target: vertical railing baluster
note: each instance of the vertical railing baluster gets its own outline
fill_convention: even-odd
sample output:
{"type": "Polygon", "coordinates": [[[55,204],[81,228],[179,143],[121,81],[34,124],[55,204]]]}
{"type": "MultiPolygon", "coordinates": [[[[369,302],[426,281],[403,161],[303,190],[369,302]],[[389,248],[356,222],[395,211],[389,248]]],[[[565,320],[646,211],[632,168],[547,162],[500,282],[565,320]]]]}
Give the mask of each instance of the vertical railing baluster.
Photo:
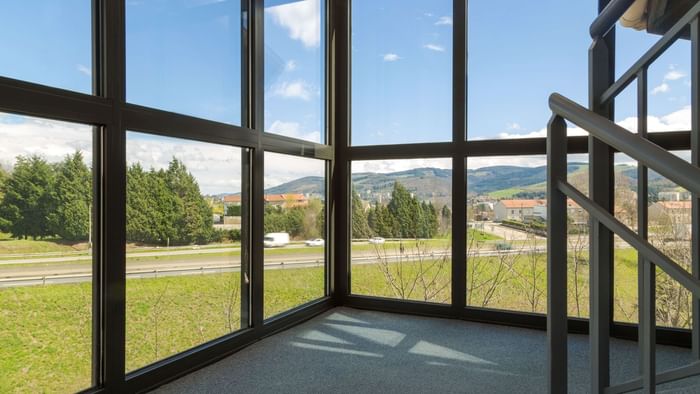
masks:
{"type": "MultiPolygon", "coordinates": [[[[612,318],[613,293],[612,289],[613,279],[613,253],[614,245],[612,232],[595,219],[591,217],[590,252],[590,310],[591,392],[603,392],[609,385],[609,347],[612,318]]],[[[601,103],[600,98],[604,91],[611,85],[614,78],[614,30],[611,30],[604,38],[595,40],[589,51],[589,107],[593,112],[612,120],[615,112],[612,103],[601,103]]],[[[609,212],[613,212],[614,196],[613,153],[611,147],[591,135],[589,139],[589,193],[592,200],[609,212]]]]}
{"type": "MultiPolygon", "coordinates": [[[[655,265],[640,255],[638,259],[638,270],[639,318],[638,327],[639,333],[640,367],[643,383],[643,389],[645,393],[655,393],[656,380],[655,337],[656,333],[655,324],[655,265]]],[[[648,239],[648,169],[639,162],[638,167],[638,203],[637,207],[638,211],[637,219],[638,234],[645,239],[648,239]]],[[[648,70],[644,67],[639,73],[637,79],[637,92],[638,134],[640,138],[647,138],[648,134],[648,70]]]]}
{"type": "Polygon", "coordinates": [[[550,393],[567,393],[567,361],[568,357],[567,346],[567,218],[566,197],[558,188],[558,180],[566,180],[567,168],[566,161],[567,143],[566,136],[567,126],[563,118],[554,115],[549,122],[548,126],[547,149],[547,211],[548,225],[547,258],[547,322],[548,344],[548,389],[550,393]]]}

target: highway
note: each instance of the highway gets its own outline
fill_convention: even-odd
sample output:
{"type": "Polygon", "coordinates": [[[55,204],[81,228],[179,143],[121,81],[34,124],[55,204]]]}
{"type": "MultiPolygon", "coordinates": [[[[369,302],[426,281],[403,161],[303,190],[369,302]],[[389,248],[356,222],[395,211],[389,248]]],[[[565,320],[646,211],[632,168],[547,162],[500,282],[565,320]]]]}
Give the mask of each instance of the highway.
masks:
{"type": "MultiPolygon", "coordinates": [[[[182,259],[127,261],[127,278],[131,279],[219,273],[240,271],[240,263],[239,256],[206,256],[216,253],[239,250],[235,248],[226,249],[189,251],[179,252],[181,251],[131,254],[132,257],[140,257],[148,255],[153,257],[182,255],[182,259]]],[[[51,258],[45,259],[32,258],[32,263],[0,267],[0,288],[8,287],[85,282],[92,279],[92,271],[89,261],[82,262],[73,260],[67,261],[63,264],[51,258]]],[[[265,269],[283,269],[317,267],[323,266],[324,255],[310,249],[309,253],[274,254],[265,258],[265,269]]],[[[401,258],[405,261],[415,261],[421,256],[408,252],[401,254],[393,251],[395,245],[388,245],[387,252],[382,252],[380,257],[375,250],[363,250],[353,252],[352,264],[375,264],[381,260],[395,262],[401,258]]],[[[501,251],[489,250],[470,251],[469,257],[481,256],[483,257],[501,254],[511,254],[528,252],[544,253],[545,249],[540,247],[535,249],[522,249],[501,251]]],[[[434,258],[449,257],[451,252],[442,250],[432,252],[427,256],[434,258]]]]}

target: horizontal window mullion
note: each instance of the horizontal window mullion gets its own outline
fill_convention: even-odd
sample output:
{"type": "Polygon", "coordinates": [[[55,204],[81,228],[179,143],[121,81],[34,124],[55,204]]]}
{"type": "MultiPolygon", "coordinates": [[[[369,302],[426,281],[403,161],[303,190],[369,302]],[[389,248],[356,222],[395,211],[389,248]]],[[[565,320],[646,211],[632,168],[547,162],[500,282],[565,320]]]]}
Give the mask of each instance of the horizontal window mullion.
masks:
{"type": "Polygon", "coordinates": [[[308,141],[267,133],[261,135],[262,141],[262,148],[266,151],[304,157],[326,160],[332,160],[334,157],[334,151],[332,147],[328,145],[319,144],[308,141]]]}
{"type": "Polygon", "coordinates": [[[146,132],[161,135],[195,140],[205,142],[253,148],[258,145],[258,138],[257,133],[251,129],[170,112],[129,104],[125,104],[122,111],[124,128],[130,130],[146,132]]]}
{"type": "Polygon", "coordinates": [[[46,86],[33,83],[0,77],[0,111],[57,120],[88,124],[108,124],[112,117],[112,103],[109,99],[46,86]]]}

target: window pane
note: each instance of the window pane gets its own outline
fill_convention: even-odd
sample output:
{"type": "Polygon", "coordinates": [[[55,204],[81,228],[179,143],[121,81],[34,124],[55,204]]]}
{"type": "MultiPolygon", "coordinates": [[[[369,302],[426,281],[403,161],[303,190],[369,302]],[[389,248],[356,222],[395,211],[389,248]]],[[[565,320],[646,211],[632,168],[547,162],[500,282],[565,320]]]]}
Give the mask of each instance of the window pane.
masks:
{"type": "Polygon", "coordinates": [[[265,200],[264,229],[265,233],[264,316],[268,318],[295,307],[322,297],[326,294],[325,276],[326,268],[326,173],[324,161],[266,152],[265,157],[265,200]]]}
{"type": "Polygon", "coordinates": [[[546,311],[546,207],[546,157],[536,156],[532,157],[495,157],[471,158],[467,160],[467,219],[468,223],[467,242],[467,305],[521,311],[542,313],[546,311]]]}
{"type": "Polygon", "coordinates": [[[452,209],[451,192],[452,178],[451,161],[447,159],[417,159],[411,160],[360,161],[352,163],[352,195],[351,292],[355,294],[439,303],[451,303],[451,231],[452,209]]]}
{"type": "Polygon", "coordinates": [[[265,0],[265,7],[265,131],[320,143],[325,143],[325,113],[324,109],[325,95],[324,48],[325,0],[265,0]]]}
{"type": "Polygon", "coordinates": [[[352,4],[352,145],[369,145],[447,141],[452,139],[452,0],[354,0],[352,4]]]}
{"type": "Polygon", "coordinates": [[[128,1],[126,7],[126,34],[127,100],[133,103],[218,121],[240,125],[241,119],[241,8],[239,0],[180,2],[146,1],[128,1]]]}
{"type": "Polygon", "coordinates": [[[92,334],[92,250],[91,224],[93,203],[92,196],[92,127],[88,126],[13,115],[0,114],[0,345],[0,392],[40,392],[77,391],[91,386],[92,334]]]}
{"type": "Polygon", "coordinates": [[[588,103],[588,50],[592,40],[588,33],[590,24],[597,14],[596,1],[551,1],[546,3],[547,12],[542,12],[529,1],[499,1],[473,0],[468,2],[469,9],[468,38],[469,51],[468,70],[469,77],[468,96],[468,139],[489,139],[535,137],[545,137],[545,127],[552,113],[547,105],[549,95],[558,92],[581,104],[588,103]],[[552,51],[553,45],[558,50],[552,51]]]}
{"type": "Polygon", "coordinates": [[[0,76],[8,77],[86,93],[92,93],[92,0],[36,0],[32,1],[0,1],[0,51],[4,55],[0,59],[0,76]]]}
{"type": "Polygon", "coordinates": [[[127,209],[126,370],[131,371],[239,329],[248,324],[241,321],[241,300],[247,290],[241,280],[241,214],[248,208],[241,198],[241,148],[128,132],[127,137],[127,209]]]}

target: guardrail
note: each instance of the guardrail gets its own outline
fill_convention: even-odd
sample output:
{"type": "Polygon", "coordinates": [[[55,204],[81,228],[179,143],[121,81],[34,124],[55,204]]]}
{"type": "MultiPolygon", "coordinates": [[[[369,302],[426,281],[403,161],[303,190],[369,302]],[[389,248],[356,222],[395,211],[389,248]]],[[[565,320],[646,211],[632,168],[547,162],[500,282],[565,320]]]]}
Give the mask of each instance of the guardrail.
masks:
{"type": "Polygon", "coordinates": [[[567,392],[567,217],[566,198],[571,198],[590,214],[590,242],[591,296],[590,300],[591,392],[620,393],[643,389],[646,394],[655,392],[657,384],[666,383],[700,374],[700,300],[700,0],[628,70],[617,81],[612,78],[613,54],[603,38],[632,2],[627,0],[612,0],[590,27],[594,42],[590,50],[591,111],[557,94],[550,95],[549,104],[553,114],[548,126],[547,144],[548,242],[547,278],[548,284],[548,390],[553,393],[567,392]],[[692,68],[691,77],[691,148],[692,164],[683,160],[647,140],[647,117],[648,99],[647,70],[681,35],[689,24],[690,30],[692,68]],[[639,318],[640,376],[617,385],[610,385],[610,327],[612,323],[612,235],[619,236],[639,252],[639,318]],[[648,203],[647,190],[648,168],[653,170],[693,193],[692,214],[692,273],[688,271],[653,246],[648,240],[648,203]],[[685,366],[657,373],[655,355],[656,333],[656,266],[691,292],[693,302],[692,339],[694,361],[685,366]],[[615,218],[611,211],[612,201],[609,192],[612,170],[611,155],[616,149],[638,161],[638,228],[637,233],[615,218]],[[589,145],[591,197],[586,196],[567,182],[566,119],[590,133],[589,145]],[[612,100],[636,79],[637,83],[638,133],[634,134],[612,122],[612,100]]]}

